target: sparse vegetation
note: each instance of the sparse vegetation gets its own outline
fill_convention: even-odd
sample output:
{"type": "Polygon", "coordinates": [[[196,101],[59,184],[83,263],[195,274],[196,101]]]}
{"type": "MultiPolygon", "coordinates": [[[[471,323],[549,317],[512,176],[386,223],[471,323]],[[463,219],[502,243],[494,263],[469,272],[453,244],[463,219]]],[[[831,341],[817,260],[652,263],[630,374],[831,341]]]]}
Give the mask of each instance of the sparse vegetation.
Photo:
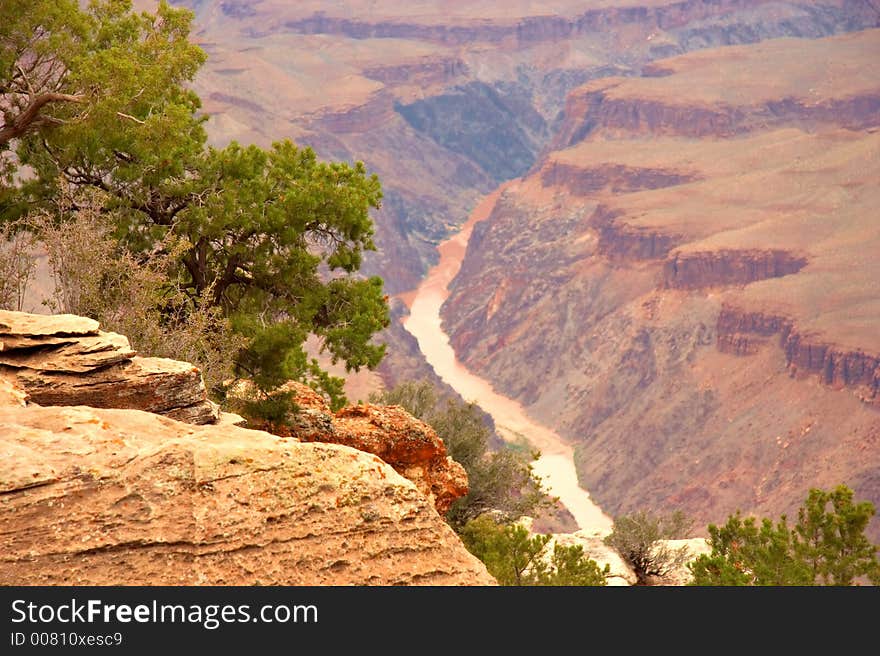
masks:
{"type": "Polygon", "coordinates": [[[169,239],[154,252],[137,258],[113,237],[114,225],[111,216],[101,210],[101,202],[91,202],[83,194],[75,206],[70,199],[60,198],[54,214],[45,209],[30,216],[18,234],[29,235],[45,249],[52,274],[54,294],[44,302],[54,312],[69,313],[92,317],[100,321],[103,329],[124,334],[139,353],[178,359],[193,363],[201,369],[207,388],[217,394],[223,382],[233,375],[234,357],[246,344],[246,338],[232,330],[231,323],[218,309],[203,305],[193,306],[174,274],[175,258],[182,246],[169,239]]]}
{"type": "Polygon", "coordinates": [[[447,514],[447,520],[458,532],[470,521],[489,511],[508,523],[550,505],[550,500],[529,464],[539,455],[533,452],[525,453],[506,448],[496,451],[489,451],[490,429],[486,426],[476,404],[449,399],[441,400],[432,384],[427,381],[403,382],[392,389],[370,397],[373,402],[402,406],[411,414],[432,426],[444,442],[450,455],[466,469],[470,489],[467,495],[454,503],[447,514]]]}
{"type": "Polygon", "coordinates": [[[16,224],[0,225],[0,309],[20,311],[23,307],[24,297],[35,268],[33,235],[29,231],[20,230],[16,224]]]}
{"type": "Polygon", "coordinates": [[[664,577],[676,569],[685,565],[689,557],[689,552],[686,547],[673,549],[664,544],[664,540],[678,539],[688,537],[692,522],[680,511],[664,514],[657,514],[645,511],[640,511],[631,514],[615,517],[612,532],[605,539],[605,543],[615,549],[630,566],[637,577],[637,585],[650,585],[656,577],[664,577]]]}
{"type": "Polygon", "coordinates": [[[424,381],[406,382],[369,399],[374,402],[401,406],[434,428],[447,446],[448,453],[466,469],[469,481],[469,493],[452,504],[446,518],[470,551],[485,563],[490,573],[503,585],[533,585],[566,586],[605,585],[609,569],[600,569],[596,562],[586,557],[580,545],[566,546],[556,544],[549,550],[550,535],[533,534],[515,521],[553,504],[529,464],[539,455],[533,451],[506,447],[496,451],[489,450],[490,432],[476,404],[441,398],[431,383],[424,381]]]}

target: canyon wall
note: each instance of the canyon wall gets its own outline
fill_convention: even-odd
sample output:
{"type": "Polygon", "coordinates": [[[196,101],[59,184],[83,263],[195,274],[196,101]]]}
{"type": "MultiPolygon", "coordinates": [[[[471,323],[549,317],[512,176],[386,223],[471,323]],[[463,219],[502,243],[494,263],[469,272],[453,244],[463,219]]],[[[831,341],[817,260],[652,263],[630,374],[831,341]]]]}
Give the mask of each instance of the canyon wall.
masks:
{"type": "Polygon", "coordinates": [[[832,388],[853,390],[864,403],[880,406],[880,356],[857,349],[848,349],[829,342],[827,336],[798,332],[795,323],[790,317],[766,315],[759,311],[748,311],[736,306],[724,305],[719,313],[717,323],[717,347],[719,351],[745,356],[756,354],[764,344],[775,341],[777,346],[784,352],[787,368],[792,376],[802,378],[816,377],[824,384],[832,388]]]}
{"type": "MultiPolygon", "coordinates": [[[[880,200],[880,113],[877,80],[859,74],[880,49],[880,31],[805,42],[782,40],[697,53],[659,62],[646,77],[591,82],[572,93],[557,144],[523,179],[508,186],[487,220],[478,225],[443,312],[444,323],[462,360],[574,442],[581,482],[609,513],[680,507],[702,523],[719,522],[738,509],[769,515],[795,511],[810,487],[845,483],[880,506],[880,368],[878,287],[880,240],[874,209],[880,200]],[[600,102],[583,102],[600,87],[609,89],[624,113],[607,113],[600,102]],[[767,106],[786,105],[768,121],[757,120],[767,106]],[[651,114],[659,107],[675,107],[675,112],[651,114]],[[850,108],[836,113],[817,110],[826,107],[850,108]]],[[[871,535],[880,536],[880,523],[873,521],[871,535]]]]}
{"type": "MultiPolygon", "coordinates": [[[[196,11],[196,38],[210,56],[195,85],[205,101],[211,142],[220,145],[233,139],[264,144],[285,136],[314,147],[322,157],[365,161],[369,169],[379,174],[385,193],[382,209],[376,213],[378,253],[367,254],[364,271],[382,276],[391,295],[412,290],[436,258],[435,246],[463,222],[478,199],[503,180],[523,174],[538,162],[550,143],[582,127],[567,94],[582,83],[613,76],[633,77],[659,57],[728,44],[757,42],[783,36],[813,38],[879,25],[880,12],[867,0],[842,0],[770,2],[763,0],[676,1],[664,0],[622,0],[618,3],[555,2],[537,12],[529,2],[453,4],[433,0],[336,3],[264,1],[210,3],[176,0],[196,11]]],[[[403,331],[391,329],[382,338],[393,352],[381,372],[389,385],[408,376],[431,377],[430,369],[411,347],[403,331]]]]}
{"type": "MultiPolygon", "coordinates": [[[[479,198],[507,176],[526,176],[503,195],[489,220],[477,226],[444,316],[454,344],[465,362],[576,441],[584,484],[611,512],[678,502],[702,519],[717,521],[736,506],[761,511],[789,510],[810,483],[834,485],[844,478],[864,496],[880,501],[880,481],[864,463],[875,453],[877,430],[866,369],[879,348],[864,326],[877,326],[869,214],[878,201],[866,192],[875,161],[879,89],[874,78],[877,44],[859,40],[860,31],[880,25],[878,7],[868,0],[762,1],[626,0],[596,3],[553,1],[537,16],[532,2],[446,3],[436,0],[323,3],[317,0],[208,3],[185,1],[196,10],[197,38],[210,57],[195,86],[204,99],[212,143],[268,142],[283,136],[314,146],[322,157],[364,160],[381,178],[386,196],[376,218],[378,252],[367,257],[365,271],[383,276],[398,318],[406,315],[406,295],[436,258],[435,245],[460,225],[479,198]],[[721,307],[782,318],[800,338],[789,352],[777,337],[718,328],[721,307]]],[[[433,374],[397,322],[382,338],[390,348],[382,372],[386,383],[433,374]]]]}

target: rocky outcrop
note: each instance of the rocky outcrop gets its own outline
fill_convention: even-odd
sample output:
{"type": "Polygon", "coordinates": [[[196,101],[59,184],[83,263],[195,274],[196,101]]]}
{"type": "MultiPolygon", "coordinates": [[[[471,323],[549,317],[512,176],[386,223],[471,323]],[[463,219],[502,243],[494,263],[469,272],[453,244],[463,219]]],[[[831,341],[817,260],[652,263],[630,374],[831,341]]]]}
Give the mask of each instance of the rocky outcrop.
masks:
{"type": "Polygon", "coordinates": [[[721,286],[744,285],[761,280],[780,277],[796,273],[808,263],[806,258],[781,249],[766,250],[752,249],[722,249],[713,251],[702,251],[675,253],[664,263],[664,283],[667,288],[688,289],[698,289],[721,286]]]}
{"type": "Polygon", "coordinates": [[[399,406],[379,406],[372,404],[361,404],[344,408],[336,413],[336,441],[377,455],[414,483],[428,498],[433,500],[439,513],[444,514],[454,501],[468,493],[468,479],[464,468],[447,455],[444,443],[430,426],[414,418],[399,406]]]}
{"type": "Polygon", "coordinates": [[[553,142],[552,148],[559,149],[575,145],[600,130],[612,133],[697,138],[708,137],[731,137],[758,129],[766,129],[798,122],[806,124],[830,124],[852,129],[861,129],[880,125],[880,94],[868,93],[847,98],[831,99],[816,103],[803,98],[789,97],[757,104],[739,106],[723,103],[704,105],[693,103],[677,103],[673,100],[665,101],[635,96],[617,97],[609,93],[620,82],[606,79],[588,84],[572,92],[567,99],[564,114],[565,118],[553,142]]]}
{"type": "Polygon", "coordinates": [[[468,477],[462,466],[447,455],[445,444],[431,427],[411,415],[399,406],[385,406],[368,403],[345,407],[334,414],[320,395],[306,385],[294,382],[286,384],[286,389],[293,392],[292,401],[295,407],[289,425],[265,425],[266,429],[277,434],[295,437],[304,441],[342,444],[377,456],[415,484],[420,491],[435,504],[438,513],[444,514],[454,501],[468,493],[468,477]]]}
{"type": "Polygon", "coordinates": [[[674,74],[674,70],[661,63],[655,62],[650,62],[642,67],[641,74],[642,77],[665,77],[674,74]]]}
{"type": "Polygon", "coordinates": [[[552,149],[562,149],[579,143],[598,130],[639,134],[674,135],[694,138],[708,136],[731,136],[739,130],[745,115],[742,109],[736,107],[712,106],[701,106],[694,104],[675,104],[644,98],[617,98],[609,94],[621,81],[611,78],[590,83],[572,92],[567,99],[564,111],[565,118],[553,142],[552,149]]]}
{"type": "Polygon", "coordinates": [[[70,315],[47,316],[0,310],[0,364],[11,368],[55,372],[84,373],[129,360],[135,354],[126,337],[113,333],[102,333],[96,320],[70,315]]]}
{"type": "Polygon", "coordinates": [[[862,401],[880,406],[880,355],[854,349],[837,346],[815,335],[799,331],[794,321],[786,316],[758,311],[751,311],[726,303],[719,314],[717,325],[717,347],[719,351],[742,356],[755,355],[763,344],[773,342],[784,351],[787,368],[793,377],[817,376],[823,384],[837,389],[848,388],[853,389],[862,401]]]}
{"type": "Polygon", "coordinates": [[[760,347],[774,337],[784,343],[793,326],[791,318],[775,314],[758,311],[747,311],[728,304],[724,304],[718,316],[716,327],[716,345],[718,350],[722,352],[742,356],[754,355],[760,347]]]}
{"type": "Polygon", "coordinates": [[[392,95],[383,91],[379,91],[371,95],[364,103],[339,110],[324,110],[310,117],[311,121],[310,127],[315,130],[332,134],[361,133],[374,129],[391,119],[394,115],[394,101],[392,95]]]}
{"type": "Polygon", "coordinates": [[[556,161],[552,161],[541,170],[541,180],[544,187],[559,186],[566,188],[573,196],[588,196],[605,189],[613,193],[627,193],[650,189],[655,189],[683,184],[700,178],[689,173],[663,169],[633,167],[610,163],[597,167],[581,167],[556,161]]]}
{"type": "Polygon", "coordinates": [[[492,585],[494,581],[415,486],[374,455],[336,444],[304,443],[234,426],[191,426],[144,411],[18,406],[0,406],[0,585],[492,585]]]}
{"type": "Polygon", "coordinates": [[[590,218],[590,225],[598,232],[597,253],[611,260],[617,261],[661,260],[682,241],[682,236],[627,224],[620,213],[604,205],[599,205],[590,218]]]}
{"type": "Polygon", "coordinates": [[[321,11],[309,17],[288,21],[283,25],[287,30],[302,34],[334,34],[356,39],[380,39],[384,38],[409,39],[441,43],[447,45],[461,45],[477,41],[494,43],[498,43],[511,34],[511,27],[491,24],[477,25],[434,25],[390,20],[371,22],[361,20],[330,16],[321,11]]]}
{"type": "Polygon", "coordinates": [[[137,409],[164,415],[184,422],[196,424],[213,423],[219,418],[219,407],[208,399],[200,371],[191,364],[162,358],[138,358],[125,336],[101,331],[97,321],[72,315],[40,315],[0,310],[0,376],[10,378],[28,395],[30,402],[42,405],[85,405],[101,408],[137,409]]]}
{"type": "Polygon", "coordinates": [[[818,375],[823,384],[836,388],[854,388],[862,401],[880,406],[880,354],[867,353],[861,350],[842,348],[813,335],[799,333],[795,327],[788,333],[783,345],[789,369],[794,376],[818,375]]]}
{"type": "Polygon", "coordinates": [[[875,127],[880,124],[880,93],[871,93],[840,99],[831,99],[817,104],[801,98],[787,98],[766,103],[759,115],[767,118],[761,123],[765,125],[775,122],[785,122],[800,121],[834,124],[853,130],[875,127]]]}
{"type": "Polygon", "coordinates": [[[679,104],[637,97],[616,98],[605,93],[613,84],[605,80],[570,95],[565,108],[566,121],[554,141],[555,146],[561,148],[578,143],[597,130],[638,134],[671,135],[694,138],[707,137],[730,137],[757,129],[764,129],[796,122],[833,124],[850,129],[874,127],[880,124],[880,94],[872,93],[841,99],[832,99],[818,103],[811,103],[807,99],[790,97],[752,106],[679,104]]]}
{"type": "Polygon", "coordinates": [[[390,85],[403,84],[416,84],[424,86],[447,82],[468,73],[468,68],[465,62],[456,56],[448,58],[425,58],[421,61],[372,67],[364,70],[364,76],[390,85]]]}
{"type": "Polygon", "coordinates": [[[333,418],[322,398],[305,386],[297,386],[299,432],[308,440],[348,442],[362,447],[299,441],[233,425],[241,418],[224,412],[216,425],[193,425],[181,422],[205,423],[197,410],[207,402],[199,370],[186,363],[134,356],[125,337],[100,331],[97,322],[81,317],[0,313],[0,585],[491,585],[495,582],[436,511],[468,490],[465,470],[448,458],[437,434],[396,407],[349,408],[333,418]],[[366,449],[371,449],[402,468],[415,484],[366,449]]]}
{"type": "Polygon", "coordinates": [[[264,107],[257,103],[242,97],[218,92],[213,92],[209,95],[209,99],[217,103],[234,106],[238,108],[247,110],[256,113],[261,114],[265,112],[264,107]]]}

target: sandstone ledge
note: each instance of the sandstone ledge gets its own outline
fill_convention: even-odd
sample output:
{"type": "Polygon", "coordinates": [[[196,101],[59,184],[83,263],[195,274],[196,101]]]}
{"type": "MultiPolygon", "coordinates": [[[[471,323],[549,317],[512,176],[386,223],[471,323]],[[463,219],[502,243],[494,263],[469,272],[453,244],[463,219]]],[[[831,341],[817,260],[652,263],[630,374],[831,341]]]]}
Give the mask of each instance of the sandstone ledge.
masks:
{"type": "Polygon", "coordinates": [[[0,584],[9,585],[469,585],[494,584],[483,565],[469,553],[416,487],[375,456],[340,445],[303,443],[233,426],[191,426],[149,413],[125,410],[0,406],[0,584]]]}
{"type": "Polygon", "coordinates": [[[787,366],[791,375],[797,377],[817,376],[822,383],[836,389],[850,388],[863,403],[880,406],[880,354],[872,353],[857,349],[841,347],[829,342],[818,335],[801,332],[792,318],[776,314],[745,309],[726,303],[719,314],[716,326],[716,346],[719,351],[739,356],[755,355],[763,345],[773,341],[784,351],[787,366]]]}
{"type": "Polygon", "coordinates": [[[11,381],[27,394],[29,401],[40,405],[89,406],[103,408],[138,409],[165,415],[184,422],[197,424],[214,423],[219,419],[219,407],[209,400],[200,371],[191,364],[162,358],[138,358],[125,336],[101,331],[97,321],[73,315],[40,315],[0,310],[0,377],[11,381]]]}

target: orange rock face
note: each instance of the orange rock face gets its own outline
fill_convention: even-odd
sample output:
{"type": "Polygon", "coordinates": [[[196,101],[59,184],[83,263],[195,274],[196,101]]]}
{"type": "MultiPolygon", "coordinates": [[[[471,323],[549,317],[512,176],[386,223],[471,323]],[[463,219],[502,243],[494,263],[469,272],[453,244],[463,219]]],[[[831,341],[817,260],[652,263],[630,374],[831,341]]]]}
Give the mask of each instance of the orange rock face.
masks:
{"type": "Polygon", "coordinates": [[[443,441],[430,426],[415,418],[399,406],[386,406],[371,404],[362,404],[346,407],[333,414],[322,397],[309,387],[298,383],[289,383],[287,387],[295,392],[293,401],[298,408],[292,428],[266,427],[272,432],[289,435],[305,441],[342,444],[377,456],[415,484],[421,492],[434,502],[437,512],[443,515],[453,502],[468,493],[467,474],[461,465],[448,456],[443,441]]]}
{"type": "Polygon", "coordinates": [[[414,482],[420,490],[433,500],[439,513],[444,514],[453,502],[468,493],[468,479],[464,468],[447,455],[444,443],[430,426],[414,418],[401,407],[364,404],[344,408],[336,414],[335,425],[337,429],[333,441],[376,454],[402,474],[414,482]]]}

